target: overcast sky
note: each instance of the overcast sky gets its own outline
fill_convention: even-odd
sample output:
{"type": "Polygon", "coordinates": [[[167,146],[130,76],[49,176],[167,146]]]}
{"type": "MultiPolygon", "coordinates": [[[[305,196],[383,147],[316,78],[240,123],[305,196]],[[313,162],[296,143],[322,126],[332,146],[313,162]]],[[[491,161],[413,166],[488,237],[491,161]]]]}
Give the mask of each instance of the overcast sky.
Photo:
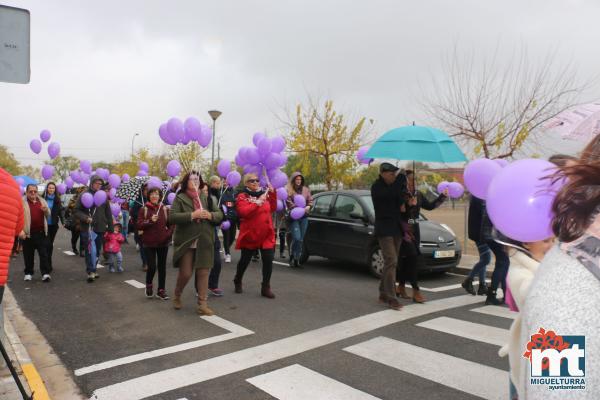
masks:
{"type": "MultiPolygon", "coordinates": [[[[375,134],[412,122],[427,124],[419,105],[420,83],[426,82],[455,45],[463,52],[490,57],[498,47],[500,56],[507,56],[523,45],[534,60],[555,51],[559,61],[572,62],[583,80],[599,74],[600,2],[592,0],[414,1],[389,0],[339,1],[242,0],[232,1],[171,0],[33,1],[0,0],[2,4],[31,10],[31,82],[26,85],[0,83],[0,143],[8,145],[22,163],[36,165],[49,158],[45,152],[37,156],[28,149],[28,142],[46,128],[62,146],[62,154],[95,161],[124,159],[130,154],[132,135],[139,133],[135,147],[146,146],[156,151],[162,147],[157,128],[169,118],[195,116],[207,124],[210,120],[207,111],[214,108],[223,112],[216,125],[224,156],[232,157],[240,146],[250,144],[252,132],[266,129],[269,134],[281,133],[275,114],[305,98],[307,93],[333,99],[342,111],[375,119],[375,134]]],[[[574,151],[576,144],[547,141],[556,149],[574,151]]],[[[593,86],[591,96],[600,94],[599,86],[593,86]]]]}

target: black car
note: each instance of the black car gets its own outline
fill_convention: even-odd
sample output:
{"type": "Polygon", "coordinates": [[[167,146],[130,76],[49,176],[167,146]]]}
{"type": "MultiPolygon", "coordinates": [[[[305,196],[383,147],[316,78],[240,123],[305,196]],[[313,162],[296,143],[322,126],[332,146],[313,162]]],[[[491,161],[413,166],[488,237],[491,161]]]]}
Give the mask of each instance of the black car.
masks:
{"type": "MultiPolygon", "coordinates": [[[[308,229],[304,240],[303,263],[312,255],[366,265],[374,276],[380,277],[383,267],[383,257],[377,241],[374,235],[374,209],[370,193],[368,190],[325,191],[314,196],[314,203],[309,215],[308,229]]],[[[426,219],[422,214],[420,222],[421,238],[421,251],[424,257],[425,261],[422,271],[448,271],[459,263],[461,256],[461,245],[449,227],[426,219]]]]}

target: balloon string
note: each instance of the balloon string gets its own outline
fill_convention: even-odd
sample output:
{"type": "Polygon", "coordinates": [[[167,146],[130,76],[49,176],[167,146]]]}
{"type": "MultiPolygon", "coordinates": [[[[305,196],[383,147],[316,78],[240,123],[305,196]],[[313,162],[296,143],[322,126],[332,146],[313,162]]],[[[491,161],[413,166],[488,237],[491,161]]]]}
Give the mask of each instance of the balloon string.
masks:
{"type": "MultiPolygon", "coordinates": [[[[157,215],[157,217],[159,213],[161,208],[163,205],[164,200],[167,193],[167,191],[166,189],[163,193],[163,195],[161,201],[159,205],[159,207],[155,215],[157,215]]],[[[169,186],[171,186],[173,181],[173,177],[171,177],[170,184],[169,186]]]]}

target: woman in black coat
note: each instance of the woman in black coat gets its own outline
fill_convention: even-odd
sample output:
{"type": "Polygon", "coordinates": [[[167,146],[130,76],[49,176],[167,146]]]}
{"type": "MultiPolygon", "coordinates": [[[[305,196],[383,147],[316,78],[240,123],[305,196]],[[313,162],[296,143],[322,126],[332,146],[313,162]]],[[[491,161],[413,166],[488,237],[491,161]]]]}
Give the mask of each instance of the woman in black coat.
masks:
{"type": "Polygon", "coordinates": [[[421,209],[432,210],[440,206],[447,199],[447,190],[440,194],[437,199],[431,202],[419,191],[415,191],[413,171],[407,169],[406,173],[408,189],[409,193],[407,201],[403,207],[402,219],[404,231],[398,263],[397,276],[397,280],[400,284],[397,288],[397,295],[402,298],[411,298],[407,294],[405,288],[406,281],[410,282],[413,289],[412,298],[415,303],[423,303],[425,300],[421,293],[418,285],[417,276],[419,266],[423,264],[423,259],[420,249],[420,230],[418,221],[421,209]]]}
{"type": "Polygon", "coordinates": [[[54,182],[49,182],[46,187],[43,196],[46,201],[51,212],[50,216],[48,218],[47,252],[48,256],[49,270],[52,271],[52,262],[53,246],[56,235],[59,228],[59,222],[64,225],[64,212],[60,195],[56,190],[56,186],[54,182]]]}

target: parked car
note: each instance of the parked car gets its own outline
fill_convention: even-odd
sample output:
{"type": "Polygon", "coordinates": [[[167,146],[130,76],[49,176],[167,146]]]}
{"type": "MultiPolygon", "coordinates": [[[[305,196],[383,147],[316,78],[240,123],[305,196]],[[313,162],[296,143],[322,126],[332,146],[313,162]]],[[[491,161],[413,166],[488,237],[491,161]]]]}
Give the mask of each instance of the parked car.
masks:
{"type": "MultiPolygon", "coordinates": [[[[383,256],[374,233],[374,222],[375,216],[370,191],[364,190],[322,192],[314,196],[314,202],[308,218],[309,222],[304,242],[303,258],[300,262],[304,262],[311,256],[318,256],[365,265],[374,277],[380,277],[383,270],[383,256]]],[[[431,221],[421,215],[419,222],[421,233],[421,251],[424,257],[425,261],[420,271],[447,271],[458,265],[462,253],[460,244],[454,233],[448,226],[431,221]]]]}

